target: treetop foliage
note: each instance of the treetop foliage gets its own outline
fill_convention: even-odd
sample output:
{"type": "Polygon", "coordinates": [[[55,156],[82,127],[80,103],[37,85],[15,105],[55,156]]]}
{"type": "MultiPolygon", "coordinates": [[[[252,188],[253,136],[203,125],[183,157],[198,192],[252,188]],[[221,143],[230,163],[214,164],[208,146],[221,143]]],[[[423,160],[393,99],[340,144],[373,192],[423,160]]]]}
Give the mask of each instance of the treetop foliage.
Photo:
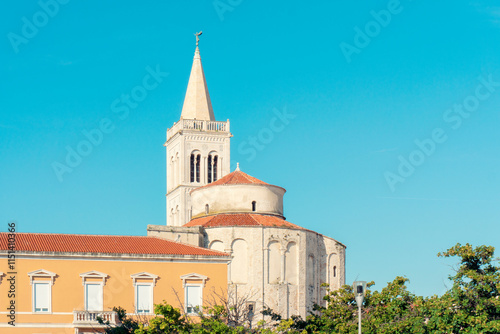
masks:
{"type": "MultiPolygon", "coordinates": [[[[367,334],[387,334],[414,333],[418,334],[437,333],[454,333],[487,334],[500,333],[500,267],[495,265],[494,246],[474,246],[457,244],[445,252],[439,253],[439,257],[459,257],[459,266],[455,273],[449,277],[453,284],[452,288],[441,296],[423,297],[412,294],[407,288],[408,278],[398,276],[380,291],[372,290],[374,282],[369,282],[362,308],[362,333],[367,334]]],[[[123,309],[116,308],[123,325],[116,327],[108,326],[107,333],[120,334],[124,333],[147,334],[174,333],[193,333],[197,334],[220,333],[242,334],[249,333],[275,334],[280,333],[327,333],[354,334],[358,333],[358,310],[352,286],[346,285],[337,290],[329,290],[324,299],[327,303],[326,307],[316,305],[306,319],[295,316],[285,320],[268,308],[262,312],[267,321],[260,321],[257,326],[251,329],[242,322],[236,323],[230,321],[232,308],[231,303],[223,303],[205,308],[199,315],[201,320],[195,323],[191,321],[177,309],[166,303],[155,305],[155,316],[147,323],[139,323],[127,318],[123,309]]]]}

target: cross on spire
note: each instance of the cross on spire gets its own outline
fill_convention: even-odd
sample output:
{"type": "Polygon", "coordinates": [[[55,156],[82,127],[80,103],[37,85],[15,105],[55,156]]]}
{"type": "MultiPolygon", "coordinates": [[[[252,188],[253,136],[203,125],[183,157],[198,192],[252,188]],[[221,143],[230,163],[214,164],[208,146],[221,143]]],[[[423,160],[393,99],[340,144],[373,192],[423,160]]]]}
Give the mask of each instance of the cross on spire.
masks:
{"type": "Polygon", "coordinates": [[[198,37],[202,35],[202,31],[201,31],[199,32],[198,32],[194,34],[196,37],[196,45],[198,48],[199,44],[199,40],[201,39],[198,37]]]}

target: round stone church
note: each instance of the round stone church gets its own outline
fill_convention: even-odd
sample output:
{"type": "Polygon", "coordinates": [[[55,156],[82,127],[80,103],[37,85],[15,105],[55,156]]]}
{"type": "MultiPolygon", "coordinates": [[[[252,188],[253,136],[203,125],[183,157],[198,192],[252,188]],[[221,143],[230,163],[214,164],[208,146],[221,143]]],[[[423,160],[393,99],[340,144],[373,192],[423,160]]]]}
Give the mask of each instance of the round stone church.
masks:
{"type": "Polygon", "coordinates": [[[293,315],[306,316],[314,304],[324,304],[323,297],[327,291],[321,284],[326,283],[334,290],[345,284],[345,245],[333,239],[285,220],[283,202],[285,188],[269,184],[245,173],[238,167],[230,173],[230,121],[220,122],[215,119],[198,48],[195,54],[180,120],[167,130],[167,140],[165,144],[167,151],[167,225],[149,225],[147,234],[229,253],[233,257],[229,263],[228,278],[230,292],[242,298],[254,308],[255,318],[260,319],[260,310],[269,308],[287,318],[293,315]]]}

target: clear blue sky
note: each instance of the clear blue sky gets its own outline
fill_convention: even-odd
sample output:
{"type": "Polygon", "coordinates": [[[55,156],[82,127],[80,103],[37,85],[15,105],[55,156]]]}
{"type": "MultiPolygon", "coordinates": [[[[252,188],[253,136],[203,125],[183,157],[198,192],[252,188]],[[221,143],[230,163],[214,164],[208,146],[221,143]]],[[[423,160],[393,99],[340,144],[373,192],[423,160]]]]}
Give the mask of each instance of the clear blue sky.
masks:
{"type": "Polygon", "coordinates": [[[8,4],[0,14],[0,220],[0,231],[6,231],[9,220],[16,220],[20,232],[45,232],[146,235],[146,224],[165,224],[165,131],[179,118],[194,51],[194,32],[202,30],[200,50],[217,120],[231,119],[233,168],[240,161],[242,170],[265,181],[286,188],[285,209],[287,220],[337,239],[347,245],[347,280],[374,280],[379,289],[399,274],[410,278],[410,290],[422,295],[442,294],[453,262],[435,256],[458,242],[500,246],[500,130],[500,2],[496,1],[318,1],[234,1],[220,0],[215,8],[213,1],[73,1],[47,8],[51,15],[44,14],[37,1],[17,1],[8,4]],[[75,149],[85,138],[83,132],[98,129],[104,118],[114,127],[70,173],[64,173],[61,183],[53,169],[54,162],[65,163],[68,147],[75,149]],[[111,104],[143,83],[148,67],[170,73],[125,115],[113,113],[111,104]],[[286,126],[271,130],[276,110],[294,115],[286,126]],[[249,151],[251,137],[261,138],[254,159],[249,151]],[[426,154],[421,152],[415,141],[425,143],[426,154]],[[411,160],[419,166],[411,167],[405,161],[411,160]]]}

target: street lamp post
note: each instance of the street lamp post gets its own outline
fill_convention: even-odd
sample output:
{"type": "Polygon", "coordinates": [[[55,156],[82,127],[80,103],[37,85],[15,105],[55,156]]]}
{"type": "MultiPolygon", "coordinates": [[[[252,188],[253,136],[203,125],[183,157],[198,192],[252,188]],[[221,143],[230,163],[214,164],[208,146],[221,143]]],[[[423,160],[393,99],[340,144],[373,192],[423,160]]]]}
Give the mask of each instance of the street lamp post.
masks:
{"type": "Polygon", "coordinates": [[[361,323],[362,325],[362,315],[361,310],[364,299],[366,288],[366,282],[364,281],[357,281],[353,283],[353,287],[355,295],[355,299],[358,307],[358,334],[362,334],[361,323]]]}

